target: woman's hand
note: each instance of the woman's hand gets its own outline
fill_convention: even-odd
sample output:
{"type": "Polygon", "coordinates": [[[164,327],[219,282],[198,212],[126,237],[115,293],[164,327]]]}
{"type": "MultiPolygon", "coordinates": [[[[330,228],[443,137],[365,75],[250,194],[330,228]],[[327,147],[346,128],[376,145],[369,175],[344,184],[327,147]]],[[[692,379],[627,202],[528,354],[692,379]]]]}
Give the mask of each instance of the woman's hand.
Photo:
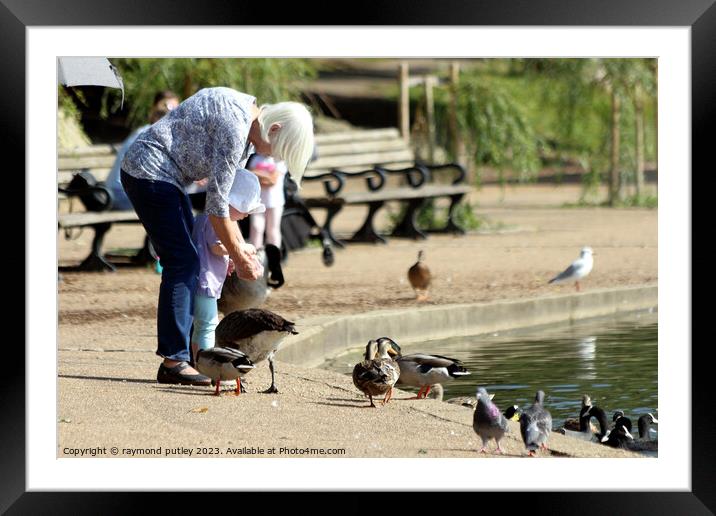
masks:
{"type": "Polygon", "coordinates": [[[255,280],[263,275],[263,267],[259,262],[256,255],[256,249],[252,244],[244,243],[239,243],[239,252],[238,259],[234,258],[234,263],[238,277],[247,280],[255,280]]]}

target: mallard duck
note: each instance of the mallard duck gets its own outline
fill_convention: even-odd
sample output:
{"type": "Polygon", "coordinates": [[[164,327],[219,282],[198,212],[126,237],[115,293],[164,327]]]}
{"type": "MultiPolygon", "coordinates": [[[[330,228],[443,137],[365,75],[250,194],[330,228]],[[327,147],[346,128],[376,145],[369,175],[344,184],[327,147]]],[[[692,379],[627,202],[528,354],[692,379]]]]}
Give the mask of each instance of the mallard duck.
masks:
{"type": "Polygon", "coordinates": [[[518,421],[521,414],[518,406],[517,405],[513,405],[509,407],[503,412],[503,414],[507,420],[518,421]]]}
{"type": "Polygon", "coordinates": [[[487,445],[490,439],[495,439],[498,453],[503,454],[499,444],[500,440],[508,430],[508,425],[507,420],[492,401],[485,388],[481,387],[477,389],[476,398],[476,406],[473,418],[473,429],[480,437],[482,441],[482,447],[479,453],[485,453],[487,445]]]}
{"type": "Polygon", "coordinates": [[[547,449],[546,445],[552,428],[552,418],[550,412],[544,408],[544,400],[545,394],[542,390],[538,390],[536,394],[534,403],[529,407],[523,410],[519,420],[522,438],[530,456],[534,456],[537,449],[540,448],[547,449]]]}
{"type": "Polygon", "coordinates": [[[431,281],[431,274],[429,268],[423,261],[424,251],[420,250],[418,254],[417,261],[408,271],[408,279],[413,289],[415,290],[418,301],[425,301],[428,297],[428,291],[431,281]]]}
{"type": "Polygon", "coordinates": [[[425,398],[433,385],[443,383],[470,374],[459,360],[443,356],[418,353],[407,355],[400,355],[397,359],[401,373],[398,384],[420,388],[416,399],[425,398]]]}
{"type": "Polygon", "coordinates": [[[232,312],[225,316],[216,327],[215,334],[217,346],[233,348],[243,352],[254,365],[268,358],[271,375],[271,385],[264,393],[276,393],[274,356],[280,345],[286,336],[292,334],[297,334],[293,323],[270,311],[256,308],[232,312]]]}
{"type": "Polygon", "coordinates": [[[255,281],[240,279],[234,271],[225,279],[217,305],[222,314],[227,314],[239,310],[244,310],[250,308],[258,308],[264,304],[273,289],[278,289],[284,284],[284,280],[281,265],[281,253],[277,246],[269,244],[257,251],[257,258],[264,268],[264,275],[255,281]]]}
{"type": "Polygon", "coordinates": [[[400,374],[399,365],[389,356],[396,352],[385,339],[380,344],[372,339],[367,345],[363,361],[355,365],[352,376],[354,385],[370,398],[370,407],[376,408],[372,397],[384,394],[383,405],[389,401],[392,395],[392,389],[400,374]]]}
{"type": "Polygon", "coordinates": [[[196,367],[199,372],[211,378],[216,384],[216,388],[215,395],[219,396],[220,388],[220,384],[222,380],[236,380],[236,387],[235,394],[238,395],[241,391],[241,382],[240,377],[247,373],[255,367],[246,355],[239,350],[223,347],[215,347],[204,350],[198,350],[196,358],[196,367]]]}
{"type": "Polygon", "coordinates": [[[579,280],[587,276],[591,271],[593,267],[593,252],[591,247],[583,247],[580,253],[580,257],[572,263],[569,267],[549,281],[550,284],[555,283],[560,283],[572,281],[575,281],[576,289],[578,292],[580,289],[579,280]]]}

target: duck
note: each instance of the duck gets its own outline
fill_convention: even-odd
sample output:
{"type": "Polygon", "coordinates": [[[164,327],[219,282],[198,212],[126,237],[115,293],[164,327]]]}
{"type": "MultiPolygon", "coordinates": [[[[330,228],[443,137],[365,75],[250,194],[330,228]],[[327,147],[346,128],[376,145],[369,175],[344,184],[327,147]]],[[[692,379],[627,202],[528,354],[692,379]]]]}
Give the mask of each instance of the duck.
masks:
{"type": "Polygon", "coordinates": [[[575,281],[576,290],[580,292],[580,286],[579,281],[588,275],[591,271],[593,267],[593,252],[592,248],[587,246],[582,248],[580,252],[580,257],[576,260],[568,267],[563,271],[551,279],[548,283],[551,284],[555,283],[555,284],[572,281],[575,281]]]}
{"type": "Polygon", "coordinates": [[[601,442],[604,437],[609,435],[608,421],[606,413],[602,408],[594,405],[585,406],[580,412],[579,425],[579,430],[574,430],[566,428],[566,426],[561,429],[561,433],[569,437],[591,442],[601,442]],[[594,417],[597,421],[600,429],[597,429],[591,421],[594,417]]]}
{"type": "Polygon", "coordinates": [[[649,427],[653,424],[658,424],[658,420],[654,417],[652,413],[647,413],[646,415],[642,415],[638,420],[637,424],[639,439],[647,441],[655,440],[658,436],[657,432],[649,427]]]}
{"type": "MultiPolygon", "coordinates": [[[[448,403],[461,406],[475,410],[477,403],[477,397],[463,396],[454,397],[444,400],[444,387],[440,384],[435,384],[427,397],[448,403]]],[[[503,414],[507,420],[518,421],[520,413],[518,405],[512,405],[505,410],[503,414]]],[[[496,394],[493,393],[489,393],[489,399],[492,400],[496,394]]]]}
{"type": "Polygon", "coordinates": [[[380,343],[375,340],[370,340],[366,346],[364,360],[354,366],[352,377],[354,385],[362,392],[369,397],[371,407],[376,408],[372,396],[384,395],[382,405],[387,404],[392,396],[392,390],[400,375],[399,365],[391,357],[395,352],[388,342],[384,340],[380,343]]]}
{"type": "Polygon", "coordinates": [[[218,396],[220,392],[220,385],[222,380],[236,380],[236,389],[234,394],[238,396],[241,391],[241,377],[255,367],[254,365],[244,353],[236,349],[221,347],[215,347],[207,349],[199,349],[196,356],[196,368],[200,373],[213,379],[216,385],[215,395],[218,396]]]}
{"type": "Polygon", "coordinates": [[[606,435],[601,438],[602,443],[608,446],[618,448],[629,448],[629,442],[635,440],[626,426],[628,419],[622,417],[617,419],[614,428],[606,435]]]}
{"type": "Polygon", "coordinates": [[[486,453],[487,445],[490,439],[495,439],[497,453],[502,454],[503,452],[500,446],[500,441],[504,435],[509,431],[508,420],[499,410],[497,406],[492,402],[491,398],[484,387],[478,387],[476,395],[476,407],[473,416],[473,429],[480,437],[482,441],[482,447],[479,453],[486,453]]]}
{"type": "Polygon", "coordinates": [[[630,433],[632,430],[632,423],[629,418],[625,417],[625,413],[621,410],[617,410],[613,415],[613,422],[615,427],[618,425],[624,426],[630,433]]]}
{"type": "Polygon", "coordinates": [[[521,413],[518,406],[513,404],[504,411],[503,414],[507,420],[518,421],[520,417],[521,413]]]}
{"type": "MultiPolygon", "coordinates": [[[[563,429],[573,432],[582,432],[586,431],[586,425],[583,427],[582,419],[588,409],[592,407],[592,402],[590,396],[585,393],[582,397],[582,402],[579,417],[566,419],[563,425],[563,429]]],[[[590,421],[589,424],[592,433],[596,433],[597,429],[590,421]]]]}
{"type": "Polygon", "coordinates": [[[544,408],[545,392],[539,389],[536,393],[534,402],[531,406],[523,410],[519,420],[522,439],[528,451],[529,456],[535,456],[536,450],[540,448],[547,449],[547,443],[552,427],[552,418],[550,412],[544,408]]]}
{"type": "MultiPolygon", "coordinates": [[[[474,409],[477,402],[476,397],[464,396],[453,397],[446,400],[444,400],[444,388],[440,383],[432,385],[428,395],[424,396],[427,398],[435,399],[439,401],[444,401],[451,404],[458,405],[474,409]]],[[[491,400],[494,396],[494,394],[490,394],[491,400]]]]}
{"type": "Polygon", "coordinates": [[[638,433],[638,438],[628,439],[622,439],[621,445],[631,451],[640,452],[658,452],[658,441],[652,438],[658,435],[654,430],[650,428],[650,424],[658,424],[658,420],[650,413],[640,416],[637,423],[638,433]]]}
{"type": "Polygon", "coordinates": [[[442,383],[471,374],[459,360],[439,355],[433,355],[420,353],[405,355],[399,355],[397,361],[400,366],[401,374],[397,385],[418,387],[419,389],[416,399],[426,398],[433,385],[442,383]]]}
{"type": "Polygon", "coordinates": [[[279,248],[272,244],[266,244],[263,248],[259,249],[256,255],[258,260],[263,266],[264,273],[262,277],[254,281],[239,278],[235,271],[227,276],[222,287],[221,295],[217,302],[218,309],[223,315],[239,310],[244,310],[250,308],[259,308],[265,304],[272,290],[280,288],[284,283],[284,279],[281,264],[281,253],[279,248]]]}
{"type": "Polygon", "coordinates": [[[216,343],[220,347],[226,347],[239,350],[247,356],[254,365],[268,359],[271,374],[271,386],[263,393],[278,393],[275,381],[275,371],[274,356],[284,339],[289,335],[297,334],[294,323],[268,310],[257,308],[233,311],[225,316],[216,327],[215,334],[216,343]]]}
{"type": "Polygon", "coordinates": [[[408,269],[408,279],[416,294],[417,301],[426,301],[428,298],[428,289],[430,285],[432,277],[431,273],[428,267],[424,262],[424,251],[420,250],[418,253],[417,262],[408,269]]]}

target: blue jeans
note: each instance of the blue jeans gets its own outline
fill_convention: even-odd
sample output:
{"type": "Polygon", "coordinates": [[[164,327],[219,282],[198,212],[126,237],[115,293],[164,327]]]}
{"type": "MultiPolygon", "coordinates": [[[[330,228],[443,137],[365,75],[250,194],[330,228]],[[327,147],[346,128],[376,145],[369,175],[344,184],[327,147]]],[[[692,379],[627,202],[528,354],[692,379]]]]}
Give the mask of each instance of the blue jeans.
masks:
{"type": "Polygon", "coordinates": [[[157,317],[158,346],[156,354],[167,359],[179,361],[189,361],[189,340],[192,322],[192,310],[200,266],[198,253],[191,237],[194,219],[190,202],[187,194],[168,182],[137,179],[122,171],[121,176],[122,184],[159,257],[163,268],[159,293],[157,317]]]}

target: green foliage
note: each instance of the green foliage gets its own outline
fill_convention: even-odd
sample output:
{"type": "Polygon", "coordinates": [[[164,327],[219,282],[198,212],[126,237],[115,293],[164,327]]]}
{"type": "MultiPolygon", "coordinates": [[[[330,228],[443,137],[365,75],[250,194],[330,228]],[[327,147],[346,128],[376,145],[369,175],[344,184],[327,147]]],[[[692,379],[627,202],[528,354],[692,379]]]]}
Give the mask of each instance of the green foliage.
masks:
{"type": "MultiPolygon", "coordinates": [[[[480,167],[489,166],[497,169],[501,179],[505,179],[505,174],[516,174],[519,181],[532,180],[540,166],[539,152],[542,142],[528,116],[527,108],[514,93],[511,79],[492,75],[478,71],[462,75],[456,90],[457,116],[458,129],[467,151],[477,168],[479,181],[480,167]]],[[[438,126],[438,141],[444,144],[448,141],[448,114],[450,107],[450,92],[447,86],[436,91],[436,119],[438,126]]]]}
{"type": "MultiPolygon", "coordinates": [[[[58,87],[58,110],[67,117],[72,119],[77,122],[80,122],[81,114],[75,102],[68,92],[68,89],[60,85],[58,87]]],[[[74,96],[81,102],[85,102],[80,91],[75,91],[74,96]]]]}
{"type": "Polygon", "coordinates": [[[576,203],[565,203],[561,206],[564,208],[576,208],[611,207],[625,208],[636,207],[654,209],[658,208],[658,197],[649,195],[644,195],[640,196],[634,195],[632,196],[628,196],[612,204],[608,201],[598,202],[591,201],[583,197],[576,203]]]}
{"type": "MultiPolygon", "coordinates": [[[[154,96],[160,90],[173,90],[184,100],[204,87],[227,86],[256,96],[260,104],[299,99],[301,82],[316,76],[316,68],[309,59],[247,58],[243,59],[227,58],[119,58],[111,60],[122,76],[125,87],[125,102],[128,107],[130,125],[137,126],[146,123],[154,96]]],[[[121,92],[107,88],[103,98],[103,115],[120,108],[121,92]]]]}
{"type": "MultiPolygon", "coordinates": [[[[435,199],[429,199],[421,206],[416,215],[416,223],[419,228],[429,230],[440,229],[446,226],[448,213],[446,208],[442,210],[435,207],[435,199]]],[[[473,206],[465,201],[456,206],[453,215],[453,219],[456,224],[467,231],[471,231],[479,229],[484,225],[484,221],[475,214],[473,206]]],[[[396,211],[391,210],[388,206],[388,216],[392,230],[403,218],[406,211],[405,205],[401,204],[400,208],[396,211]]]]}

